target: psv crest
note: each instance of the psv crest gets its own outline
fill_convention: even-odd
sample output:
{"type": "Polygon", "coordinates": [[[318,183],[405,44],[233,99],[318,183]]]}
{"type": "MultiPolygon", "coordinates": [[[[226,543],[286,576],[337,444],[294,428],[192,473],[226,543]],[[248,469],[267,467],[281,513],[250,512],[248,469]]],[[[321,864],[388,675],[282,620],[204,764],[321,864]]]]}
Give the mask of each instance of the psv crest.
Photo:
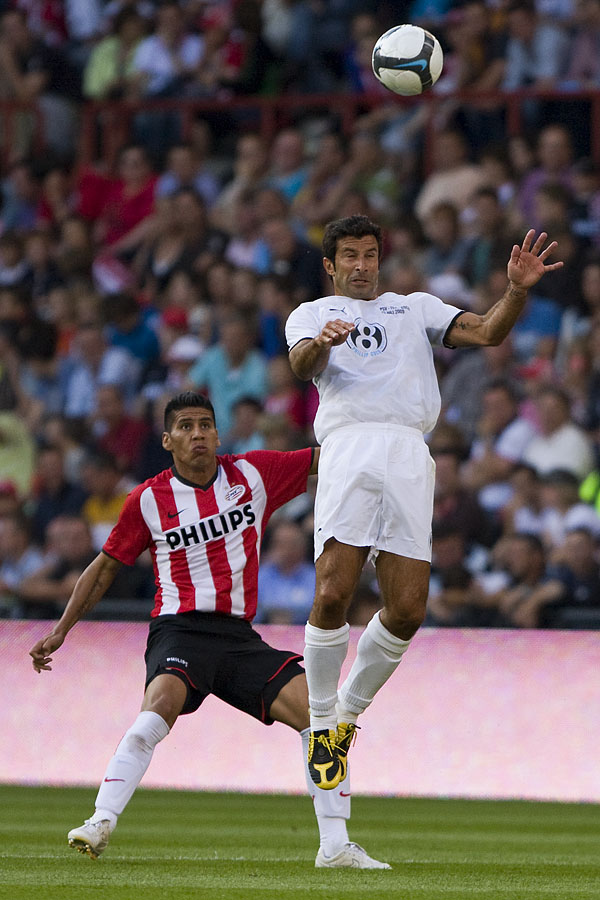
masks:
{"type": "Polygon", "coordinates": [[[387,337],[385,327],[378,323],[373,323],[367,322],[360,317],[355,322],[355,328],[348,337],[346,342],[350,348],[359,355],[363,357],[378,355],[385,350],[387,343],[387,337]]]}

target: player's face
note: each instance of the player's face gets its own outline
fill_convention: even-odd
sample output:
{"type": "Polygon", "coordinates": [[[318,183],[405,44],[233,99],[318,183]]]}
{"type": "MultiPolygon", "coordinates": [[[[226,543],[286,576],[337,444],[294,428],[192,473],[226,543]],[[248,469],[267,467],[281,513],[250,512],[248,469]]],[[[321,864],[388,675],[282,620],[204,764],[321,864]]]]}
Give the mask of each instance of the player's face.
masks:
{"type": "Polygon", "coordinates": [[[334,290],[335,294],[353,299],[372,300],[377,296],[377,289],[379,269],[379,250],[376,238],[372,234],[359,238],[348,237],[338,240],[335,257],[335,263],[328,259],[324,258],[324,266],[327,272],[333,279],[334,290]]]}
{"type": "Polygon", "coordinates": [[[170,431],[164,432],[162,442],[165,449],[172,453],[175,465],[178,471],[186,477],[186,472],[194,471],[205,472],[214,466],[216,450],[220,443],[214,420],[209,410],[201,408],[192,407],[177,411],[174,415],[171,424],[170,431]]]}

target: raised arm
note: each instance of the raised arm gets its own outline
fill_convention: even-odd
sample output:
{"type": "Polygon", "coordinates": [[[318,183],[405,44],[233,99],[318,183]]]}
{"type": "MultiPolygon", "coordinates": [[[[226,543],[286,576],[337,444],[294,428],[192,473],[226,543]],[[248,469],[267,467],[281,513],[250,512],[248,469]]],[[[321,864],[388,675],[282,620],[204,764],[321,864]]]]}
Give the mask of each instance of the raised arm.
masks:
{"type": "Polygon", "coordinates": [[[38,673],[43,670],[51,670],[51,654],[61,646],[67,634],[83,615],[97,604],[113,581],[118,570],[122,564],[101,551],[79,577],[68,602],[61,617],[47,636],[36,643],[30,651],[34,668],[38,673]]]}
{"type": "Polygon", "coordinates": [[[355,327],[354,323],[337,319],[326,323],[319,335],[312,339],[308,338],[300,341],[290,350],[289,355],[290,365],[294,373],[300,380],[309,381],[324,370],[329,360],[331,348],[343,344],[355,327]]]}
{"type": "Polygon", "coordinates": [[[455,347],[499,345],[509,333],[525,305],[528,289],[536,284],[544,274],[562,267],[561,261],[545,265],[545,261],[558,245],[553,241],[543,250],[548,235],[543,231],[531,247],[536,232],[532,229],[525,236],[522,246],[514,245],[507,267],[507,272],[509,283],[503,296],[482,316],[467,311],[456,319],[446,336],[446,343],[455,347]]]}

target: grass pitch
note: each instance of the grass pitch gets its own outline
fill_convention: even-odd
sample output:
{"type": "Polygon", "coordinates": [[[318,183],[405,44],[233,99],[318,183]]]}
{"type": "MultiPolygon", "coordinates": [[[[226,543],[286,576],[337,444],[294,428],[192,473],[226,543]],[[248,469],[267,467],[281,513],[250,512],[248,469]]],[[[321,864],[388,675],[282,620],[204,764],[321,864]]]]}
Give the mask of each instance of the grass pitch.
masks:
{"type": "Polygon", "coordinates": [[[409,900],[600,900],[600,806],[590,805],[379,798],[354,798],[351,836],[375,856],[393,864],[393,871],[316,870],[313,863],[319,841],[310,802],[306,797],[138,791],[123,816],[105,854],[95,862],[68,848],[65,833],[91,813],[95,790],[0,787],[0,897],[7,900],[153,900],[249,900],[291,898],[318,900],[374,900],[388,897],[409,900]]]}

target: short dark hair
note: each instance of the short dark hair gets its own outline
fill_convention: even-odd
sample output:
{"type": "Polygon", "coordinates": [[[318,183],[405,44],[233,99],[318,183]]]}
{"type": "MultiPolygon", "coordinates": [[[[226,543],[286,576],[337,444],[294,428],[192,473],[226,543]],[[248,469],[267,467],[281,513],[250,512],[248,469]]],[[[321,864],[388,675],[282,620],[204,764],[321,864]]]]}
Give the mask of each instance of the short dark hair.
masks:
{"type": "Polygon", "coordinates": [[[192,391],[187,391],[179,394],[169,400],[165,408],[164,415],[164,431],[169,432],[172,424],[172,420],[175,413],[183,409],[190,408],[201,408],[206,409],[211,413],[213,420],[216,424],[214,409],[212,403],[205,395],[192,391]]]}
{"type": "Polygon", "coordinates": [[[379,259],[381,259],[383,243],[381,227],[364,215],[353,215],[328,223],[325,229],[322,244],[323,255],[334,263],[338,240],[348,237],[360,238],[372,235],[377,239],[379,259]]]}

